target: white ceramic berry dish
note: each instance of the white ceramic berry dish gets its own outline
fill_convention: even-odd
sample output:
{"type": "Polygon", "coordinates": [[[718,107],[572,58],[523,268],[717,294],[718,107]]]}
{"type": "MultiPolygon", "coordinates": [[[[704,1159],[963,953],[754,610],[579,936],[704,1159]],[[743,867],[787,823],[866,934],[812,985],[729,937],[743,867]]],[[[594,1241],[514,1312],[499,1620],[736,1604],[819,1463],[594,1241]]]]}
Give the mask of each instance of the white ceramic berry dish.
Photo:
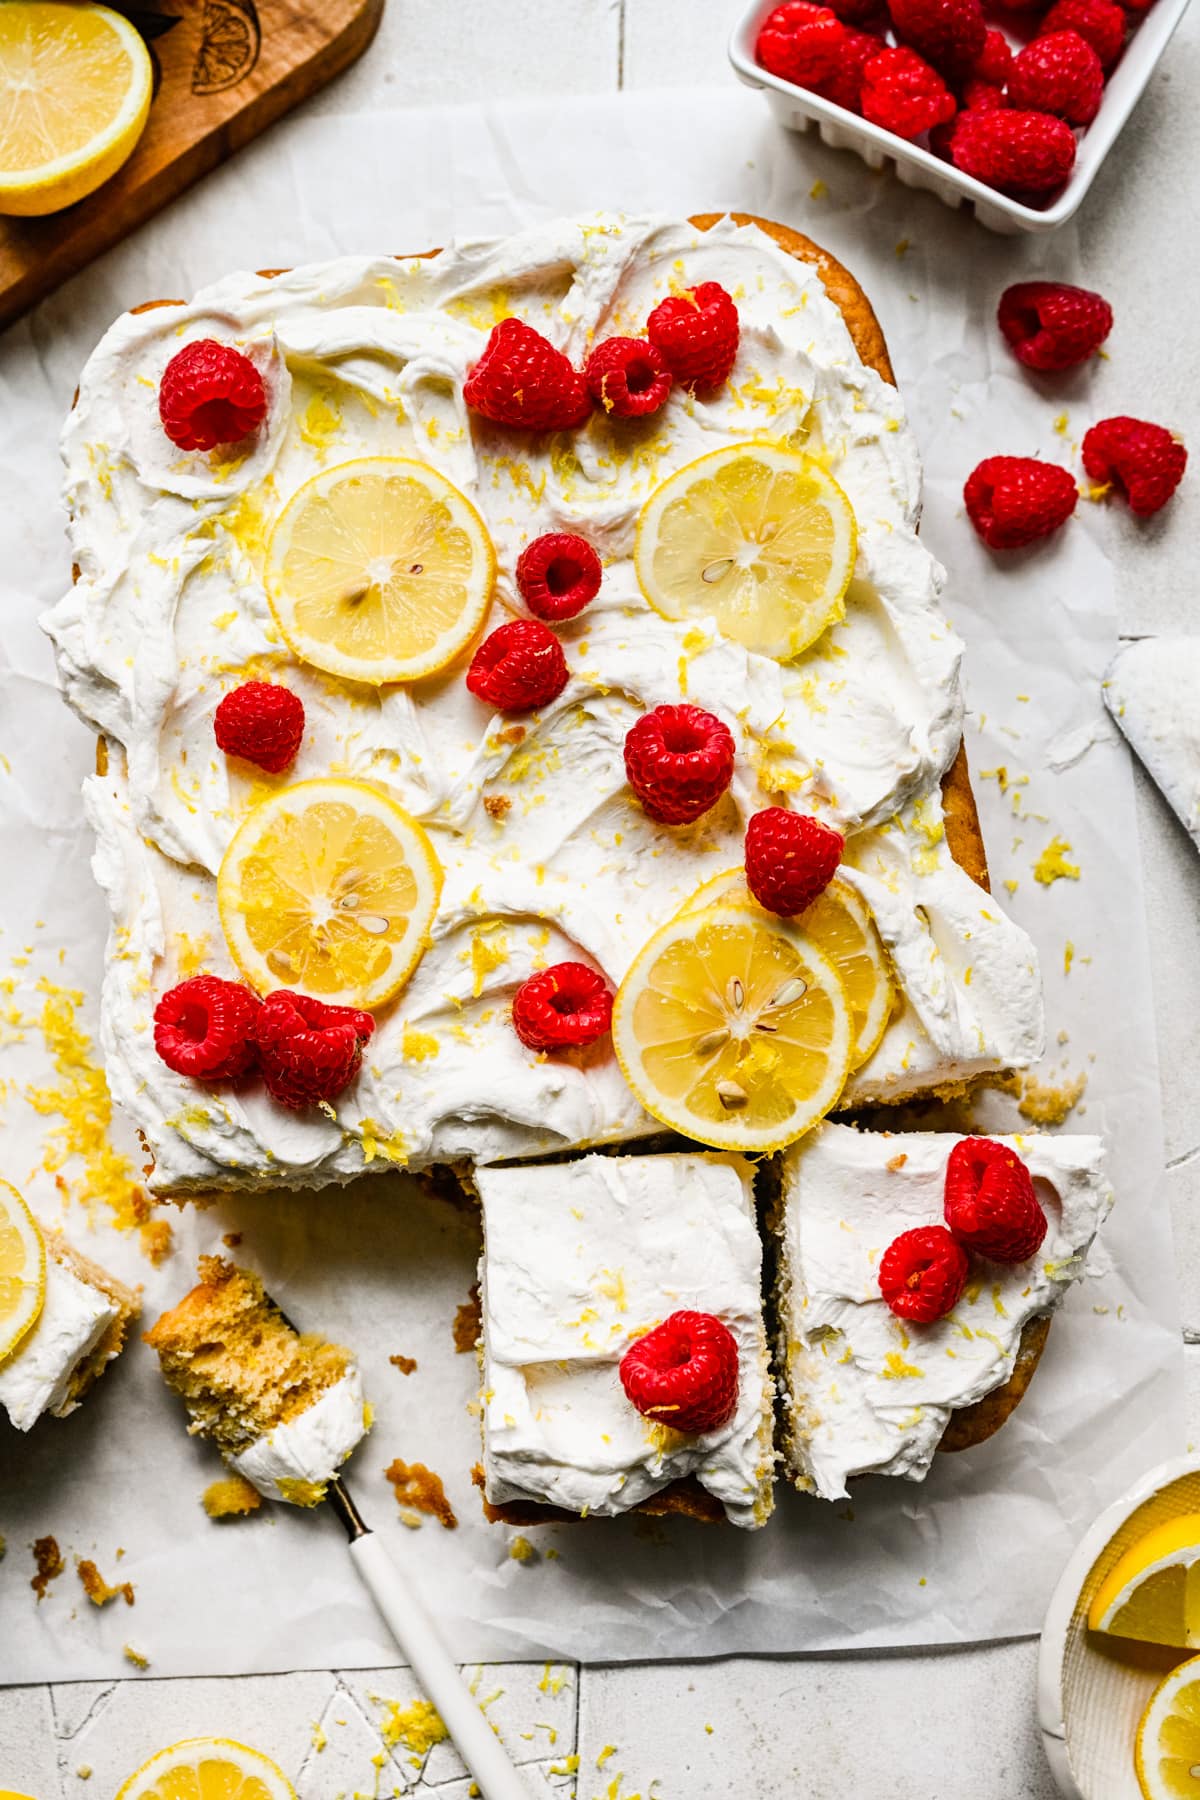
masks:
{"type": "Polygon", "coordinates": [[[1053,203],[1040,209],[1007,197],[922,148],[759,66],[754,54],[758,31],[779,0],[753,0],[732,33],[729,52],[734,69],[745,84],[764,91],[774,116],[788,129],[803,131],[815,127],[822,140],[833,148],[854,150],[872,169],[890,167],[907,186],[931,191],[951,207],[972,206],[981,224],[997,233],[1044,232],[1056,229],[1074,215],[1152,74],[1188,4],[1188,0],[1157,0],[1133,31],[1121,59],[1108,80],[1096,121],[1078,136],[1077,160],[1069,181],[1053,203]]]}
{"type": "Polygon", "coordinates": [[[1086,1630],[1086,1612],[1098,1587],[1124,1551],[1145,1532],[1182,1514],[1200,1511],[1200,1457],[1189,1455],[1155,1467],[1098,1518],[1083,1538],[1059,1580],[1047,1612],[1040,1646],[1037,1687],[1037,1712],[1042,1741],[1056,1784],[1067,1800],[1142,1800],[1134,1767],[1134,1747],[1138,1723],[1152,1693],[1165,1674],[1192,1652],[1106,1639],[1086,1630]]]}

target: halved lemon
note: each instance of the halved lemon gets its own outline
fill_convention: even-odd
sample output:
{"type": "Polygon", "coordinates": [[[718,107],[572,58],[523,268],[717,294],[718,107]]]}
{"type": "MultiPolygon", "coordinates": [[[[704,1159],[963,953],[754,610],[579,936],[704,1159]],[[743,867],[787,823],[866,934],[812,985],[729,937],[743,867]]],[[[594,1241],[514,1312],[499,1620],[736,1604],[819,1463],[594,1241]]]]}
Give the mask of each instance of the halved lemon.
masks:
{"type": "Polygon", "coordinates": [[[1200,1800],[1200,1657],[1192,1657],[1172,1670],[1155,1690],[1140,1722],[1135,1743],[1135,1769],[1144,1800],[1200,1800]]]}
{"type": "Polygon", "coordinates": [[[0,214],[38,216],[62,210],[94,191],[128,159],[145,128],[152,95],[153,70],[146,44],[130,21],[106,6],[46,0],[6,0],[0,7],[0,214]]]}
{"type": "Polygon", "coordinates": [[[677,471],[651,495],[643,508],[637,528],[634,568],[649,604],[671,620],[714,617],[721,632],[751,650],[782,660],[797,656],[844,614],[843,599],[854,569],[857,545],[856,521],[849,500],[835,481],[814,460],[781,447],[747,442],[710,453],[677,471]]]}
{"type": "Polygon", "coordinates": [[[850,1067],[853,1028],[846,993],[834,965],[801,931],[753,907],[726,904],[676,916],[644,945],[619,987],[613,1008],[612,1039],[623,1074],[646,1110],[672,1128],[713,1147],[757,1151],[773,1150],[801,1136],[836,1104],[850,1067]]]}
{"type": "Polygon", "coordinates": [[[40,1231],[22,1196],[6,1181],[0,1179],[0,1365],[20,1347],[40,1316],[45,1296],[45,1249],[40,1231]]]}
{"type": "Polygon", "coordinates": [[[281,1769],[270,1759],[254,1749],[223,1737],[195,1737],[172,1744],[145,1762],[121,1787],[116,1800],[296,1800],[294,1789],[281,1769]]]}
{"type": "Polygon", "coordinates": [[[1124,1553],[1099,1588],[1088,1612],[1088,1629],[1116,1636],[1184,1648],[1200,1647],[1200,1514],[1187,1514],[1152,1529],[1124,1553]]]}
{"type": "MultiPolygon", "coordinates": [[[[804,913],[792,921],[832,962],[842,981],[850,1007],[854,1038],[850,1066],[852,1071],[862,1065],[878,1046],[894,1007],[895,995],[888,959],[870,911],[850,883],[835,877],[804,913]]],[[[720,902],[756,907],[742,868],[733,868],[706,881],[681,911],[692,913],[720,902]]]]}
{"type": "Polygon", "coordinates": [[[264,801],[243,820],[225,853],[218,876],[218,908],[229,949],[246,979],[259,991],[291,986],[327,1002],[369,1009],[380,1006],[405,983],[424,951],[440,895],[443,873],[430,841],[419,823],[379,789],[358,780],[330,778],[295,784],[264,801]]]}
{"type": "Polygon", "coordinates": [[[350,461],[320,472],[297,490],[274,525],[268,547],[264,579],[269,601],[283,637],[298,657],[334,675],[373,684],[410,682],[437,672],[451,662],[478,633],[488,609],[495,576],[494,550],[482,519],[468,498],[435,470],[415,460],[380,456],[350,461]]]}

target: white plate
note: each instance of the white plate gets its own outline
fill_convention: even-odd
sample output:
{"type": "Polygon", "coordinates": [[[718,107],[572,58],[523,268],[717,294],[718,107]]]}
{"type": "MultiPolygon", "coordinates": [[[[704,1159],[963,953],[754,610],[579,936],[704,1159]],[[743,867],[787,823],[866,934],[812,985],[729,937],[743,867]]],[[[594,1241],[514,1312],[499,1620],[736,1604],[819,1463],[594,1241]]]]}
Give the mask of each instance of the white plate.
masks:
{"type": "Polygon", "coordinates": [[[1122,1553],[1147,1530],[1185,1513],[1200,1511],[1200,1456],[1188,1456],[1157,1466],[1098,1518],[1075,1551],[1056,1588],[1047,1613],[1040,1646],[1037,1688],[1037,1714],[1044,1748],[1060,1792],[1070,1800],[1142,1800],[1134,1768],[1134,1746],[1137,1727],[1148,1700],[1165,1673],[1194,1652],[1109,1639],[1086,1630],[1086,1613],[1095,1593],[1122,1553]]]}
{"type": "Polygon", "coordinates": [[[753,0],[731,36],[729,52],[735,71],[746,84],[764,91],[776,119],[787,128],[804,131],[815,125],[821,139],[832,147],[854,150],[872,168],[891,167],[905,185],[933,192],[952,208],[972,204],[979,222],[997,233],[1042,232],[1057,228],[1074,215],[1155,68],[1187,6],[1189,0],[1158,0],[1136,26],[1107,86],[1097,119],[1079,137],[1077,158],[1072,175],[1058,198],[1046,208],[1035,208],[1001,194],[918,145],[912,144],[823,98],[768,72],[755,62],[754,49],[758,31],[779,0],[753,0]]]}

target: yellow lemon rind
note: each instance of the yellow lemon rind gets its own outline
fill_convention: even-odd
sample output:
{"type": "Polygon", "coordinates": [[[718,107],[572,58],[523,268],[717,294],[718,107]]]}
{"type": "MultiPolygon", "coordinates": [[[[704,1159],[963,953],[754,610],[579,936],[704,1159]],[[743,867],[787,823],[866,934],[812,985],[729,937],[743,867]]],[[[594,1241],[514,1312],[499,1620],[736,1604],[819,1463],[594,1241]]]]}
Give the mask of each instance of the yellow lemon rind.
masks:
{"type": "Polygon", "coordinates": [[[154,1794],[157,1782],[164,1776],[183,1769],[194,1770],[201,1761],[222,1762],[233,1765],[244,1779],[254,1779],[267,1788],[274,1800],[296,1800],[295,1791],[286,1775],[273,1760],[249,1746],[222,1736],[199,1736],[181,1740],[166,1747],[148,1759],[128,1777],[118,1792],[115,1800],[136,1800],[154,1794]]]}
{"type": "Polygon", "coordinates": [[[30,1209],[17,1189],[0,1177],[0,1210],[10,1214],[22,1239],[27,1257],[32,1250],[37,1277],[31,1284],[28,1280],[28,1268],[23,1274],[23,1286],[32,1290],[31,1296],[17,1312],[17,1325],[11,1329],[0,1325],[0,1369],[21,1349],[36,1326],[44,1306],[46,1279],[46,1251],[42,1233],[30,1209]]]}

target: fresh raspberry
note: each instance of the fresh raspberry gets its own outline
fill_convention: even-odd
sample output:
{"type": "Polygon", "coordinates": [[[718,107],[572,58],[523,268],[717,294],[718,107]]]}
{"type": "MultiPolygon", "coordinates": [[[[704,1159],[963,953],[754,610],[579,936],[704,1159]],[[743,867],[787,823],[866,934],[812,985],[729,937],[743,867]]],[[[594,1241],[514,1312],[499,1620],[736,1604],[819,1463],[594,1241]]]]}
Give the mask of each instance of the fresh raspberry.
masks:
{"type": "Polygon", "coordinates": [[[929,1324],[947,1315],[958,1304],[969,1272],[968,1255],[949,1230],[939,1225],[906,1230],[893,1240],[881,1257],[878,1273],[880,1291],[891,1312],[904,1320],[929,1324]]]}
{"type": "Polygon", "coordinates": [[[1089,359],[1109,335],[1113,322],[1112,308],[1097,292],[1056,282],[1034,281],[1012,285],[1002,294],[998,308],[998,322],[1003,335],[1022,365],[1041,372],[1054,372],[1071,368],[1089,359]]]}
{"type": "Polygon", "coordinates": [[[466,404],[489,420],[502,425],[536,431],[569,429],[585,423],[593,407],[584,378],[574,369],[567,357],[531,326],[511,316],[494,327],[483,352],[464,383],[463,393],[466,404]]]}
{"type": "Polygon", "coordinates": [[[166,992],[156,1006],[154,1016],[154,1042],[159,1057],[174,1072],[209,1081],[237,1079],[248,1072],[255,1060],[254,1024],[261,1004],[257,996],[242,984],[207,974],[182,982],[166,992]]]}
{"type": "MultiPolygon", "coordinates": [[[[992,111],[1007,107],[1008,99],[1004,88],[972,76],[964,85],[961,92],[962,109],[977,112],[992,111]]],[[[939,132],[946,131],[946,127],[941,127],[939,132]]]]}
{"type": "Polygon", "coordinates": [[[476,697],[501,711],[527,711],[546,706],[561,694],[570,676],[560,643],[546,625],[535,619],[516,619],[493,630],[476,651],[466,677],[466,686],[476,697]]]}
{"type": "Polygon", "coordinates": [[[971,71],[971,79],[1002,89],[1008,81],[1014,59],[1010,44],[1002,32],[994,28],[987,28],[985,36],[984,45],[971,71]]]}
{"type": "Polygon", "coordinates": [[[756,40],[756,60],[770,72],[798,86],[819,90],[836,75],[845,45],[844,29],[836,13],[828,7],[807,4],[807,0],[790,0],[790,4],[777,8],[767,19],[756,40]]]}
{"type": "Polygon", "coordinates": [[[672,387],[672,376],[662,351],[648,340],[628,337],[615,337],[603,341],[593,349],[587,360],[584,376],[593,397],[608,415],[620,418],[641,417],[657,412],[665,403],[672,387]]]}
{"type": "Polygon", "coordinates": [[[1183,476],[1187,462],[1186,447],[1164,427],[1127,416],[1118,416],[1103,420],[1090,428],[1083,439],[1082,458],[1087,475],[1096,483],[1117,483],[1124,491],[1132,512],[1144,516],[1154,513],[1170,499],[1183,476]]]}
{"type": "Polygon", "coordinates": [[[535,1052],[545,1052],[592,1044],[610,1031],[613,996],[602,977],[585,964],[568,960],[531,975],[518,989],[512,1005],[513,1026],[522,1043],[535,1052]]]}
{"type": "Polygon", "coordinates": [[[1056,115],[1071,124],[1085,126],[1094,120],[1103,98],[1104,74],[1100,59],[1090,44],[1075,30],[1062,30],[1035,38],[1017,54],[1009,81],[1009,98],[1012,106],[1056,115]]]}
{"type": "Polygon", "coordinates": [[[693,705],[659,705],[633,724],[625,739],[624,758],[628,780],[649,817],[670,825],[692,823],[710,810],[731,784],[736,748],[730,729],[713,714],[693,705]]]}
{"type": "Polygon", "coordinates": [[[968,175],[1014,197],[1027,200],[1046,199],[1064,185],[1075,163],[1076,143],[1074,133],[1064,121],[1043,112],[1003,109],[982,112],[964,111],[954,119],[950,150],[954,165],[968,175]]]}
{"type": "Polygon", "coordinates": [[[861,110],[865,118],[905,139],[914,139],[931,128],[952,118],[957,109],[955,100],[936,70],[914,51],[902,46],[884,48],[865,65],[861,93],[861,110]]]}
{"type": "Polygon", "coordinates": [[[1113,0],[1056,0],[1039,27],[1038,37],[1071,29],[1089,43],[1097,55],[1104,71],[1110,70],[1119,57],[1124,46],[1127,22],[1125,11],[1113,0]]]}
{"type": "Polygon", "coordinates": [[[712,1314],[680,1310],[631,1345],[620,1361],[619,1374],[626,1396],[641,1415],[682,1433],[697,1434],[713,1431],[727,1423],[736,1410],[739,1385],[739,1360],[736,1340],[726,1326],[712,1314]]]}
{"type": "Polygon", "coordinates": [[[747,883],[754,897],[767,910],[786,917],[803,912],[826,887],[835,874],[844,848],[844,836],[810,815],[773,807],[756,812],[748,822],[745,837],[745,867],[747,883]]]}
{"type": "Polygon", "coordinates": [[[297,1111],[317,1102],[334,1100],[358,1075],[364,1046],[374,1032],[375,1022],[369,1013],[343,1006],[330,1005],[302,993],[280,989],[269,994],[259,1008],[255,1023],[255,1034],[265,1084],[272,1097],[284,1106],[297,1111]]]}
{"type": "Polygon", "coordinates": [[[946,1225],[963,1246],[994,1261],[1013,1264],[1027,1261],[1037,1252],[1046,1235],[1047,1219],[1037,1198],[1030,1172],[1014,1151],[990,1139],[969,1137],[958,1142],[950,1152],[945,1173],[944,1206],[946,1225]]]}
{"type": "Polygon", "coordinates": [[[885,47],[879,35],[845,26],[843,51],[834,74],[813,91],[852,112],[860,113],[863,81],[866,65],[885,47]]]}
{"type": "Polygon", "coordinates": [[[829,9],[833,11],[840,21],[849,26],[858,28],[860,32],[881,39],[889,27],[889,21],[883,0],[828,0],[829,9]]]}
{"type": "Polygon", "coordinates": [[[562,621],[576,616],[596,597],[602,582],[602,565],[596,550],[582,537],[567,533],[549,533],[534,539],[522,552],[516,565],[516,581],[519,592],[531,612],[541,620],[562,621]]]}
{"type": "Polygon", "coordinates": [[[168,362],[159,387],[160,420],[169,439],[182,450],[208,452],[218,445],[239,442],[259,426],[266,414],[267,402],[261,375],[251,360],[233,348],[210,338],[190,342],[168,362]]]}
{"type": "Polygon", "coordinates": [[[219,704],[214,717],[214,733],[218,747],[228,755],[238,756],[271,773],[279,773],[293,761],[301,744],[305,727],[305,712],[301,699],[288,688],[272,682],[250,681],[227,693],[219,704]]]}
{"type": "Polygon", "coordinates": [[[969,76],[985,46],[987,31],[980,0],[888,0],[888,7],[897,37],[915,50],[947,78],[958,81],[969,76]]]}
{"type": "Polygon", "coordinates": [[[995,456],[984,459],[965,481],[964,500],[972,525],[985,544],[994,549],[1017,549],[1058,530],[1075,510],[1079,494],[1073,476],[1060,466],[1025,457],[995,456]]]}
{"type": "Polygon", "coordinates": [[[708,281],[683,296],[670,296],[653,309],[647,321],[646,334],[662,353],[675,379],[699,394],[714,391],[726,381],[735,362],[741,330],[736,305],[719,283],[708,281]]]}

